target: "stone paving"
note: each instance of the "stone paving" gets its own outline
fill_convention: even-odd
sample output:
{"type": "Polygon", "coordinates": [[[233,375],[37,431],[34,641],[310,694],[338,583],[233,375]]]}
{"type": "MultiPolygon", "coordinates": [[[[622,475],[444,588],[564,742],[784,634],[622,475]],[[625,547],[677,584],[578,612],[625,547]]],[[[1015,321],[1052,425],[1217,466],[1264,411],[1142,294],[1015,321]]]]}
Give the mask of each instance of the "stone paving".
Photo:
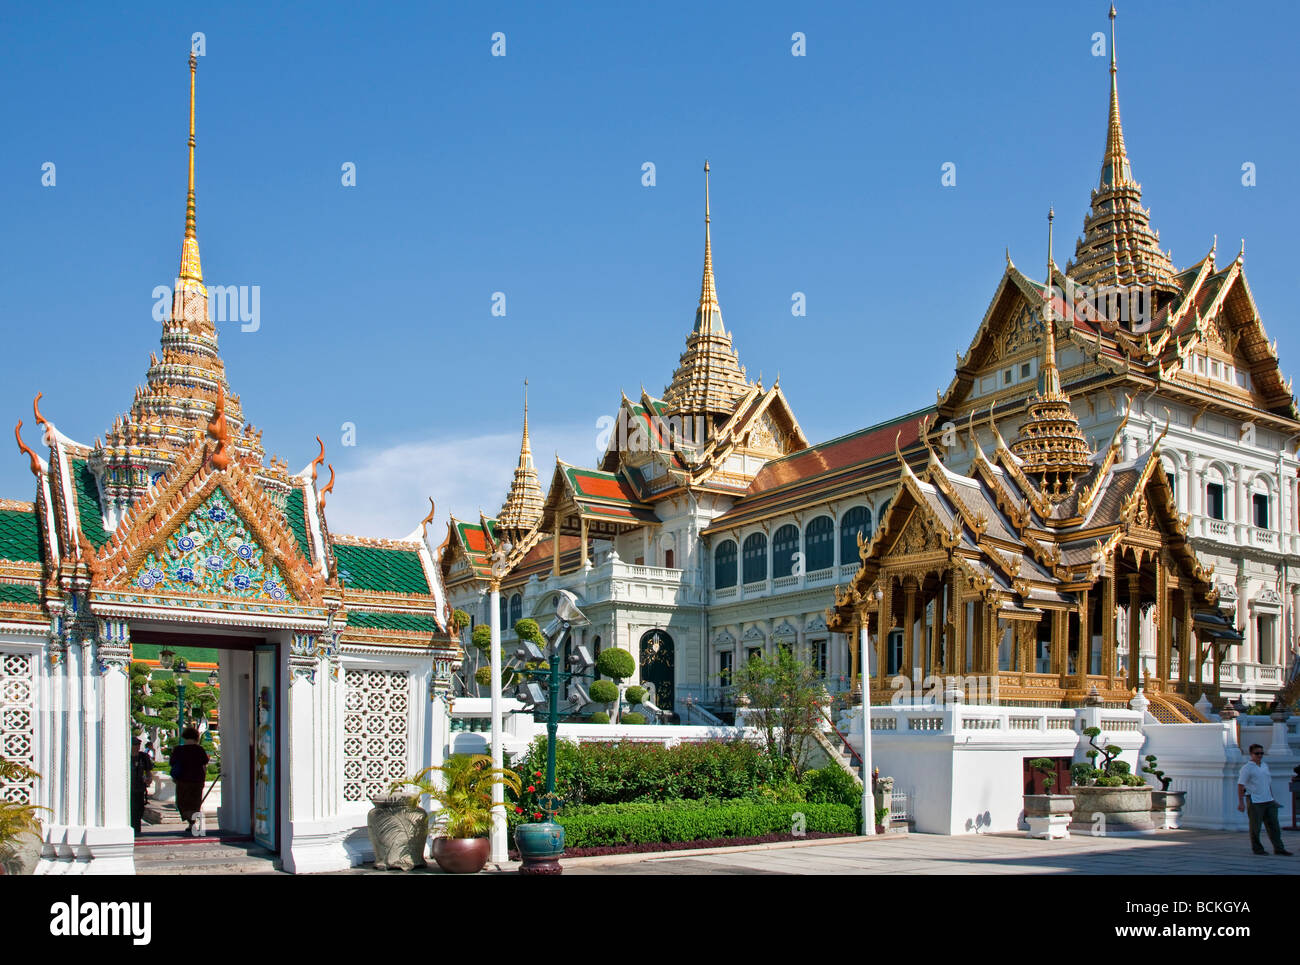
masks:
{"type": "MultiPolygon", "coordinates": [[[[1034,874],[1185,875],[1300,874],[1300,856],[1252,855],[1247,833],[1184,830],[1137,837],[1096,837],[1073,834],[1069,840],[1032,840],[1021,834],[947,836],[918,834],[855,839],[844,842],[665,857],[653,855],[564,860],[565,875],[610,874],[690,875],[695,874],[834,874],[1023,875],[1034,874]]],[[[1282,832],[1289,850],[1300,851],[1300,832],[1282,832]]]]}

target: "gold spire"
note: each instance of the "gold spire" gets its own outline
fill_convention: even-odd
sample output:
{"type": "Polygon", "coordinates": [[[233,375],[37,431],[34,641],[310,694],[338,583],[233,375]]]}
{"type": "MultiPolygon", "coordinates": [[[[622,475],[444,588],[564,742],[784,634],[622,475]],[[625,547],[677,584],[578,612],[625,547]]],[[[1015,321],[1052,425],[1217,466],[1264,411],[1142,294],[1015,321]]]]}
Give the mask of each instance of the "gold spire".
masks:
{"type": "Polygon", "coordinates": [[[498,526],[511,537],[511,542],[518,543],[519,537],[532,530],[541,517],[544,503],[544,499],[534,465],[529,435],[527,391],[528,379],[524,381],[524,404],[523,431],[519,458],[510,489],[498,518],[498,526]]]}
{"type": "MultiPolygon", "coordinates": [[[[725,329],[718,301],[712,263],[709,181],[709,164],[706,160],[705,251],[701,290],[694,326],[671,382],[665,391],[664,400],[676,413],[687,415],[729,415],[735,400],[750,388],[732,344],[731,336],[725,329]]],[[[712,427],[712,420],[706,420],[708,433],[712,427]]]]}
{"type": "Polygon", "coordinates": [[[201,263],[197,238],[196,221],[195,174],[195,97],[197,56],[192,52],[189,59],[190,75],[190,104],[188,150],[188,181],[185,226],[182,254],[178,277],[184,290],[200,292],[206,299],[206,290],[203,285],[201,263]]]}
{"type": "Polygon", "coordinates": [[[1044,332],[1044,355],[1042,365],[1042,388],[1027,400],[1027,417],[1011,450],[1022,462],[1022,467],[1027,476],[1037,477],[1042,494],[1054,503],[1067,498],[1073,491],[1076,481],[1090,469],[1092,453],[1083,435],[1067,394],[1063,391],[1055,354],[1054,285],[1055,268],[1052,250],[1054,212],[1049,208],[1047,274],[1043,312],[1044,332]]]}
{"type": "Polygon", "coordinates": [[[1116,12],[1113,3],[1110,9],[1111,31],[1109,112],[1106,141],[1098,187],[1092,191],[1090,212],[1085,218],[1083,235],[1077,241],[1074,259],[1066,268],[1068,275],[1083,283],[1096,288],[1107,286],[1156,286],[1172,292],[1175,269],[1166,252],[1160,250],[1158,233],[1151,229],[1149,211],[1141,206],[1141,186],[1134,180],[1126,149],[1119,108],[1115,35],[1116,12]]]}
{"type": "Polygon", "coordinates": [[[706,159],[704,167],[706,185],[705,238],[705,254],[700,298],[693,331],[725,334],[720,308],[718,301],[712,263],[711,248],[709,181],[710,166],[706,159]]]}

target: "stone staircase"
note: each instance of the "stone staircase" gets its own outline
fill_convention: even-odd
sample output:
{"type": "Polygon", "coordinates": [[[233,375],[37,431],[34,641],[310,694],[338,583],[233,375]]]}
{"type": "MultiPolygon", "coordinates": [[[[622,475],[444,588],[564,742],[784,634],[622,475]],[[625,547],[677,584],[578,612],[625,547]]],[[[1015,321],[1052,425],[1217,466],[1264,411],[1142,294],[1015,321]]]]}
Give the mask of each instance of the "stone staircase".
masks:
{"type": "Polygon", "coordinates": [[[211,830],[207,836],[198,838],[188,836],[188,826],[169,803],[150,802],[146,818],[145,833],[137,837],[133,854],[137,875],[190,875],[273,874],[282,873],[281,858],[253,842],[248,836],[221,834],[215,831],[216,812],[204,812],[207,825],[211,830]]]}

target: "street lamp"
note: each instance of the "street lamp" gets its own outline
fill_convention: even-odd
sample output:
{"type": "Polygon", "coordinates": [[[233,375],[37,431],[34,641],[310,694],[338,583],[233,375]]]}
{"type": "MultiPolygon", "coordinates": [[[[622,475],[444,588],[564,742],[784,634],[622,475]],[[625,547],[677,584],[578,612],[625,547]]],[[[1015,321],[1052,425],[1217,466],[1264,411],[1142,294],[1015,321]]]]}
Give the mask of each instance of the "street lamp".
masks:
{"type": "Polygon", "coordinates": [[[185,725],[185,689],[187,682],[188,665],[184,658],[175,658],[173,665],[173,676],[176,688],[178,703],[178,730],[177,741],[178,745],[183,739],[182,735],[185,725]]]}
{"type": "Polygon", "coordinates": [[[172,668],[175,656],[174,651],[165,648],[160,651],[159,658],[160,664],[163,669],[169,670],[172,668]]]}

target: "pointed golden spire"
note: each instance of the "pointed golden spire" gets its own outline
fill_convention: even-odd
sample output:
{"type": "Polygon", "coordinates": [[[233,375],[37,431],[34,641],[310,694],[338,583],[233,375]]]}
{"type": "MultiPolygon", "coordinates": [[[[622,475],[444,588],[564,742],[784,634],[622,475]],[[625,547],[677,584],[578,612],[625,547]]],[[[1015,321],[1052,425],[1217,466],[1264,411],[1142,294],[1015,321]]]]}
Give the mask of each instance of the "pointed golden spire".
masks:
{"type": "Polygon", "coordinates": [[[1052,253],[1053,235],[1054,209],[1049,207],[1048,224],[1048,245],[1046,295],[1044,309],[1044,322],[1045,336],[1044,340],[1043,391],[1045,395],[1059,395],[1061,391],[1059,371],[1057,367],[1055,351],[1055,333],[1053,309],[1054,293],[1054,262],[1052,253]]]}
{"type": "Polygon", "coordinates": [[[206,294],[203,284],[201,264],[197,239],[195,184],[195,97],[197,56],[192,52],[189,59],[190,75],[190,104],[188,150],[188,181],[185,226],[182,255],[178,277],[184,290],[196,290],[206,294]]]}
{"type": "Polygon", "coordinates": [[[511,536],[511,542],[518,543],[520,538],[531,530],[541,518],[544,499],[534,464],[529,434],[527,390],[528,380],[524,380],[523,432],[518,462],[509,492],[498,518],[498,525],[511,536]]]}
{"type": "Polygon", "coordinates": [[[704,263],[700,298],[694,328],[696,332],[724,334],[723,322],[718,301],[712,263],[711,248],[709,177],[710,166],[706,159],[704,167],[706,187],[706,200],[705,223],[706,231],[704,263]]]}
{"type": "Polygon", "coordinates": [[[1124,142],[1118,99],[1117,76],[1117,59],[1115,43],[1115,29],[1116,9],[1112,3],[1109,13],[1111,36],[1109,124],[1100,187],[1104,189],[1124,184],[1132,184],[1131,172],[1124,142]]]}

